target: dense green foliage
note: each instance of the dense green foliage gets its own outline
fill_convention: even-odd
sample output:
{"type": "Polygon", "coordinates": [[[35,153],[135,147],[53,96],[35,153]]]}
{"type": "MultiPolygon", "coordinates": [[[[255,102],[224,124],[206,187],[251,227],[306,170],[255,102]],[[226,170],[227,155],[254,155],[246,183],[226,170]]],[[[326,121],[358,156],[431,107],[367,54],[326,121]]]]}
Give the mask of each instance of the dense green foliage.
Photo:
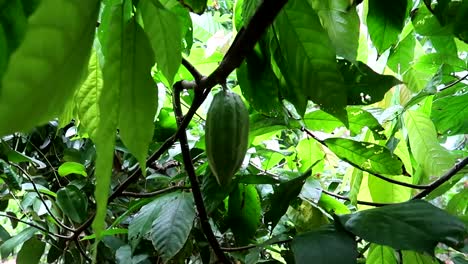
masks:
{"type": "Polygon", "coordinates": [[[468,252],[468,144],[468,0],[413,1],[281,0],[0,0],[0,258],[15,258],[18,263],[260,263],[309,263],[330,264],[353,263],[385,264],[410,263],[466,263],[468,252]],[[249,119],[217,120],[229,115],[219,112],[210,119],[214,142],[205,142],[205,120],[214,95],[226,87],[247,105],[249,119]],[[227,165],[214,171],[234,171],[235,175],[220,186],[208,163],[208,154],[211,160],[221,157],[227,165]],[[206,153],[205,143],[218,143],[206,153]],[[239,133],[243,134],[242,144],[237,144],[239,133]]]}

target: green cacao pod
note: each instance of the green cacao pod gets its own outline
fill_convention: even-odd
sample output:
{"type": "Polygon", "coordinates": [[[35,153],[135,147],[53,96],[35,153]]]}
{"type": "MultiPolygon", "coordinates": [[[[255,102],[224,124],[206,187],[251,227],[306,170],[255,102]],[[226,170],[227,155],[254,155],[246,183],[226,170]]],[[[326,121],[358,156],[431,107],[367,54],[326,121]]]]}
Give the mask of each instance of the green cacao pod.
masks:
{"type": "Polygon", "coordinates": [[[222,186],[227,186],[236,172],[238,171],[242,163],[246,153],[248,145],[249,119],[248,110],[238,94],[223,90],[215,95],[208,111],[205,128],[206,153],[208,157],[208,161],[211,169],[218,182],[222,186]]]}

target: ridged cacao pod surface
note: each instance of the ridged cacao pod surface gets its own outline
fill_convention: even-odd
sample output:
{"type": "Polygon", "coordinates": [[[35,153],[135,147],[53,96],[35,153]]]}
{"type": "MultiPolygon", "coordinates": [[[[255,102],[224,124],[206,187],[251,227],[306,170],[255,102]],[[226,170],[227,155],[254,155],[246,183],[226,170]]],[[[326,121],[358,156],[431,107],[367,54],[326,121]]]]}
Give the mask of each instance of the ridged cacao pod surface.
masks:
{"type": "Polygon", "coordinates": [[[205,129],[206,154],[207,154],[209,165],[220,186],[227,186],[235,174],[241,166],[247,150],[248,144],[249,122],[249,114],[247,109],[240,96],[235,93],[223,90],[219,92],[214,96],[207,114],[205,129]]]}

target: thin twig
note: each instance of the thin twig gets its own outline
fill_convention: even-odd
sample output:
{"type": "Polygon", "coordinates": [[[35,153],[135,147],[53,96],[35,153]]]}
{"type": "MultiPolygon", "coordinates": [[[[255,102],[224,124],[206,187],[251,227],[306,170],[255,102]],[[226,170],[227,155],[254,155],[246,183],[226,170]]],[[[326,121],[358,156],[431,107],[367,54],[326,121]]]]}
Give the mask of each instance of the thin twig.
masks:
{"type": "Polygon", "coordinates": [[[122,192],[121,196],[131,197],[138,198],[147,198],[157,196],[166,193],[171,192],[177,190],[187,190],[192,188],[188,186],[172,186],[167,188],[151,192],[142,193],[132,192],[125,192],[127,191],[122,192]]]}
{"type": "Polygon", "coordinates": [[[269,245],[277,244],[288,243],[292,241],[292,238],[289,238],[287,239],[276,241],[273,243],[267,245],[261,244],[256,244],[244,246],[238,247],[222,247],[221,250],[223,250],[225,252],[232,252],[243,251],[258,247],[265,247],[269,245]]]}
{"type": "Polygon", "coordinates": [[[68,231],[72,232],[76,231],[74,229],[69,227],[60,221],[52,212],[43,198],[35,183],[29,174],[20,166],[16,164],[9,162],[10,165],[15,167],[21,171],[25,177],[29,178],[28,179],[31,183],[35,192],[36,192],[40,200],[48,213],[57,224],[61,227],[68,231]]]}
{"type": "MultiPolygon", "coordinates": [[[[379,174],[373,173],[366,171],[370,175],[374,176],[383,180],[391,183],[409,188],[418,189],[426,189],[430,187],[430,185],[420,185],[412,184],[395,180],[379,174]]],[[[308,135],[325,147],[329,148],[328,147],[324,141],[316,137],[312,132],[305,128],[302,128],[302,131],[306,132],[307,136],[308,135]]],[[[348,160],[347,162],[354,167],[361,169],[360,167],[355,164],[354,164],[348,160]]]]}
{"type": "MultiPolygon", "coordinates": [[[[358,204],[371,206],[378,207],[389,205],[392,205],[389,203],[380,203],[365,201],[357,200],[357,202],[358,204]]],[[[322,193],[323,192],[329,195],[342,200],[350,201],[352,200],[348,197],[344,196],[325,190],[322,189],[322,193]]]]}
{"type": "Polygon", "coordinates": [[[62,187],[60,183],[59,179],[54,167],[53,167],[51,163],[44,153],[34,144],[28,139],[29,144],[34,147],[36,151],[43,157],[46,162],[50,167],[54,176],[56,179],[59,186],[62,187]]]}
{"type": "MultiPolygon", "coordinates": [[[[207,214],[206,209],[203,202],[203,198],[197,178],[195,170],[193,165],[187,138],[186,134],[185,132],[180,135],[179,139],[184,163],[185,169],[189,177],[190,182],[192,187],[192,192],[200,220],[203,231],[209,243],[217,257],[220,262],[225,263],[231,263],[231,261],[229,260],[221,249],[219,243],[216,238],[211,228],[207,214]]],[[[174,110],[176,117],[176,122],[180,127],[183,115],[180,103],[180,93],[182,88],[179,81],[178,83],[174,84],[173,105],[174,110]]]]}
{"type": "Polygon", "coordinates": [[[453,82],[448,84],[439,90],[439,92],[454,86],[462,81],[468,77],[468,74],[467,74],[462,77],[453,82]]]}
{"type": "Polygon", "coordinates": [[[463,159],[458,163],[454,165],[454,166],[438,179],[429,185],[429,188],[426,189],[416,195],[411,200],[420,199],[426,196],[444,183],[451,179],[454,176],[462,169],[468,164],[468,157],[466,157],[463,159]]]}
{"type": "Polygon", "coordinates": [[[33,223],[20,219],[14,216],[9,215],[1,213],[0,212],[0,216],[8,218],[22,223],[35,228],[51,236],[52,236],[65,239],[70,239],[70,236],[66,236],[59,234],[53,233],[42,227],[33,223]]]}

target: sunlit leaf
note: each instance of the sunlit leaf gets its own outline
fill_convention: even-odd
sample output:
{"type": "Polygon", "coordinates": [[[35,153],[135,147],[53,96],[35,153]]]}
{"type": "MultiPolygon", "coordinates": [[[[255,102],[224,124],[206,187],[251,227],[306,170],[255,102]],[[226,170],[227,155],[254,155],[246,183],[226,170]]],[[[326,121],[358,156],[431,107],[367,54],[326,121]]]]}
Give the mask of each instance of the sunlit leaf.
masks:
{"type": "Polygon", "coordinates": [[[87,176],[87,173],[84,165],[79,163],[73,162],[65,162],[58,168],[58,172],[61,177],[66,176],[72,174],[76,174],[84,176],[87,176]]]}
{"type": "Polygon", "coordinates": [[[394,175],[401,175],[403,172],[403,164],[396,156],[392,155],[388,149],[379,145],[367,142],[360,142],[348,139],[340,138],[330,138],[325,140],[325,144],[339,157],[343,160],[362,170],[370,173],[394,175]]]}
{"type": "Polygon", "coordinates": [[[3,77],[2,84],[2,91],[0,99],[0,118],[2,122],[0,126],[0,136],[17,131],[30,129],[36,125],[44,123],[57,116],[63,109],[67,101],[71,98],[81,79],[81,75],[87,63],[91,49],[99,6],[99,0],[85,0],[77,2],[69,2],[57,0],[43,0],[37,10],[28,20],[29,25],[23,41],[16,51],[11,55],[9,66],[3,77]]]}
{"type": "Polygon", "coordinates": [[[395,250],[387,246],[379,245],[375,244],[371,244],[368,255],[366,261],[366,263],[379,264],[395,264],[399,263],[397,261],[396,254],[395,250]]]}
{"type": "Polygon", "coordinates": [[[359,29],[360,21],[356,9],[350,5],[350,1],[344,0],[328,0],[324,1],[320,0],[313,0],[312,3],[314,8],[317,12],[325,29],[326,29],[332,43],[336,50],[337,55],[351,61],[355,61],[356,59],[359,39],[359,29]]]}
{"type": "Polygon", "coordinates": [[[438,99],[434,100],[432,107],[431,118],[435,125],[437,129],[438,133],[443,134],[451,135],[462,134],[468,134],[468,92],[463,94],[455,94],[438,99]]]}
{"type": "Polygon", "coordinates": [[[75,95],[75,101],[77,109],[77,113],[80,123],[80,128],[83,128],[89,135],[91,139],[96,139],[96,132],[99,122],[99,109],[98,102],[103,86],[103,79],[101,69],[99,63],[97,51],[93,50],[88,66],[88,76],[82,85],[77,91],[75,95]]]}

